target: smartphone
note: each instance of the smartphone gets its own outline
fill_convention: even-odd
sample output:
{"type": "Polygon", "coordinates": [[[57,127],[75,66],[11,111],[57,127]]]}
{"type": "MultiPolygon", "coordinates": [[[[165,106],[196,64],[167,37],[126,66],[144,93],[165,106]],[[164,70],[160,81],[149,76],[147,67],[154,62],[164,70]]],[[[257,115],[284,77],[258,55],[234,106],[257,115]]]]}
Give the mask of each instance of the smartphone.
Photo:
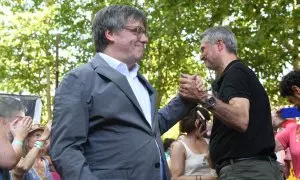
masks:
{"type": "Polygon", "coordinates": [[[206,130],[206,119],[205,118],[199,110],[197,110],[197,114],[199,121],[200,119],[199,127],[196,128],[199,128],[202,123],[203,125],[202,124],[203,131],[206,130]]]}
{"type": "Polygon", "coordinates": [[[283,119],[290,118],[300,117],[300,112],[298,108],[296,107],[291,107],[287,108],[284,108],[280,109],[280,115],[283,119]]]}

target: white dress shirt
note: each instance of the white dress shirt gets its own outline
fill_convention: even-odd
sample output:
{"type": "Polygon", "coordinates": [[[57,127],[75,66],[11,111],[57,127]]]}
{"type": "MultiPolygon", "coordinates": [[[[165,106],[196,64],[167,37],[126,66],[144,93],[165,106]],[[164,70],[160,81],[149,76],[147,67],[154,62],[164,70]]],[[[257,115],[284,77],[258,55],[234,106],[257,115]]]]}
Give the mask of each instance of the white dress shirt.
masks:
{"type": "MultiPolygon", "coordinates": [[[[149,94],[147,90],[139,80],[137,76],[137,72],[138,72],[140,66],[136,63],[134,67],[130,72],[126,64],[120,61],[105,54],[101,53],[98,54],[111,66],[111,67],[115,69],[126,77],[138,101],[146,118],[146,119],[152,128],[151,113],[151,103],[149,94]]],[[[160,158],[160,176],[161,174],[160,180],[165,180],[166,174],[165,176],[165,171],[163,166],[162,159],[157,142],[155,140],[160,158]]]]}
{"type": "Polygon", "coordinates": [[[130,86],[134,93],[135,97],[136,97],[141,108],[150,126],[152,126],[151,115],[151,104],[150,97],[148,91],[144,85],[140,82],[137,76],[137,72],[138,72],[140,66],[136,63],[135,65],[131,71],[130,72],[126,64],[118,60],[107,55],[102,53],[98,53],[111,67],[115,69],[126,77],[130,86]]]}

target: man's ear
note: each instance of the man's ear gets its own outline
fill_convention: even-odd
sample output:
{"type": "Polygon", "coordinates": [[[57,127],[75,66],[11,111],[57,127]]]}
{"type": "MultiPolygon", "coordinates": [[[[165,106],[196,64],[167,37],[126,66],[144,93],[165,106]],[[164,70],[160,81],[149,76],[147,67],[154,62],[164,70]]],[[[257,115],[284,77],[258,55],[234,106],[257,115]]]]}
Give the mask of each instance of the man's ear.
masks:
{"type": "Polygon", "coordinates": [[[114,42],[115,41],[114,38],[114,33],[112,31],[106,30],[105,32],[105,36],[109,41],[114,42]]]}
{"type": "Polygon", "coordinates": [[[225,48],[225,44],[224,44],[223,40],[218,40],[217,43],[218,50],[221,51],[225,48]]]}
{"type": "Polygon", "coordinates": [[[294,85],[292,87],[293,94],[296,96],[297,94],[299,97],[300,93],[300,88],[298,86],[294,85]]]}

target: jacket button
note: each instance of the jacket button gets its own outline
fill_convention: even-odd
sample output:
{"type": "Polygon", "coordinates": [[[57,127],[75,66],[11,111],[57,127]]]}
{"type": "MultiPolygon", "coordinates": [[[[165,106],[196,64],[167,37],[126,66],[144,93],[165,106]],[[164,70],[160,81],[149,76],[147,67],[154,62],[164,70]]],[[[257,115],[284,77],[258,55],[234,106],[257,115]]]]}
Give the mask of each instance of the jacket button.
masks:
{"type": "Polygon", "coordinates": [[[155,168],[159,168],[160,167],[160,163],[155,163],[155,168]]]}

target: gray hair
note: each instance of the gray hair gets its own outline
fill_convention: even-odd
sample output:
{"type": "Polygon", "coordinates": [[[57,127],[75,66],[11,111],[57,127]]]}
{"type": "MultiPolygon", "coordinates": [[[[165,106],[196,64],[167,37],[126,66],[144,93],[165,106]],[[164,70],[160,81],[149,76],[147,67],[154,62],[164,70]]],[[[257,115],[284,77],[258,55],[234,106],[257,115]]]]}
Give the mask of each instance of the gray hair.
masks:
{"type": "Polygon", "coordinates": [[[10,118],[13,117],[14,113],[19,112],[17,111],[22,111],[26,112],[26,108],[21,101],[17,99],[12,97],[8,97],[4,96],[5,97],[0,97],[0,117],[10,118]]]}
{"type": "Polygon", "coordinates": [[[136,8],[130,6],[124,5],[113,5],[106,7],[97,12],[92,26],[93,36],[96,52],[102,52],[105,50],[109,43],[105,36],[105,31],[110,30],[108,31],[116,32],[120,30],[127,24],[129,20],[134,20],[141,21],[145,27],[146,29],[146,17],[142,11],[136,8]]]}
{"type": "Polygon", "coordinates": [[[238,47],[237,46],[237,42],[235,34],[228,28],[226,27],[220,26],[218,27],[213,27],[206,30],[201,36],[201,43],[203,42],[207,42],[211,44],[215,44],[218,42],[216,41],[222,40],[228,52],[233,53],[236,55],[237,55],[237,51],[238,47]]]}

